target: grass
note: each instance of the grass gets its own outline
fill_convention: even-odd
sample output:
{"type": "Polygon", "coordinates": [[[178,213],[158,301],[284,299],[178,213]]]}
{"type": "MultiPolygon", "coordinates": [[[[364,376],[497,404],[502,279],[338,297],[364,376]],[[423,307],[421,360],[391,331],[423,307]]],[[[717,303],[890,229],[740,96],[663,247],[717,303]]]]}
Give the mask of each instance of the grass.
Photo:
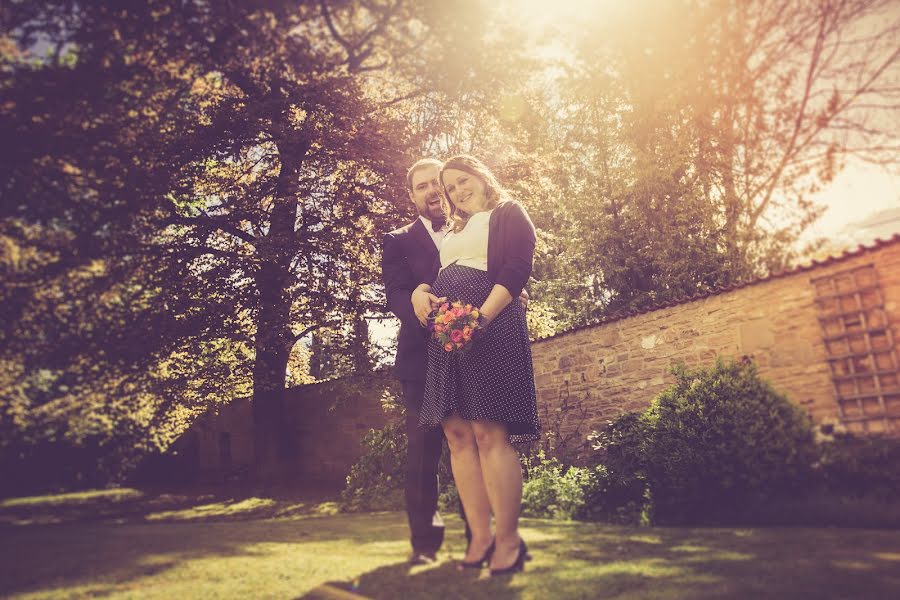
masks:
{"type": "Polygon", "coordinates": [[[477,573],[458,573],[450,556],[460,556],[464,545],[460,520],[449,516],[447,540],[436,565],[410,568],[405,564],[407,528],[404,513],[336,514],[336,505],[323,495],[289,494],[261,498],[248,494],[154,494],[133,490],[107,491],[2,500],[0,509],[0,596],[16,598],[73,598],[101,596],[115,598],[463,598],[501,600],[509,598],[879,598],[900,597],[900,532],[893,530],[819,528],[639,528],[523,518],[523,533],[535,557],[524,573],[490,580],[477,573]]]}

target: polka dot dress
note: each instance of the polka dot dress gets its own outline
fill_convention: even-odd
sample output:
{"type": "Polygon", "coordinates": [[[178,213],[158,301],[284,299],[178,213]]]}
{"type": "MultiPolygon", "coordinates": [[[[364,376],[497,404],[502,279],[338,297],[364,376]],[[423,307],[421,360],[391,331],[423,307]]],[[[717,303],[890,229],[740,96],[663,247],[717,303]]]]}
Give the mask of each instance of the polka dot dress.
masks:
{"type": "MultiPolygon", "coordinates": [[[[505,422],[512,443],[533,441],[540,438],[532,360],[524,311],[518,299],[514,299],[490,324],[469,350],[463,353],[447,352],[433,338],[429,340],[426,382],[420,422],[424,426],[437,426],[446,417],[455,412],[463,419],[505,422]]],[[[441,271],[431,288],[434,294],[478,306],[484,302],[493,287],[484,270],[452,264],[441,271]]]]}

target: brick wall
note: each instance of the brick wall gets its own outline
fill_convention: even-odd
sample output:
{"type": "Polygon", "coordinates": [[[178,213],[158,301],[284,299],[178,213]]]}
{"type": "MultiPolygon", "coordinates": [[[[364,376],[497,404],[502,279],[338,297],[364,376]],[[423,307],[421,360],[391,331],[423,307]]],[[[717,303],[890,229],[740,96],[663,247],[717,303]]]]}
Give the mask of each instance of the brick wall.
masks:
{"type": "MultiPolygon", "coordinates": [[[[655,395],[673,382],[668,368],[679,360],[690,366],[709,365],[718,354],[727,357],[753,356],[762,374],[793,401],[807,408],[815,421],[839,417],[820,322],[813,279],[871,264],[877,273],[894,339],[900,339],[900,236],[889,242],[838,259],[697,300],[565,333],[532,344],[539,406],[553,408],[565,396],[583,399],[588,415],[587,431],[624,412],[644,409],[655,395]]],[[[900,388],[886,407],[900,425],[900,388]]],[[[870,431],[883,430],[884,421],[869,422],[870,431]]],[[[853,423],[851,429],[864,429],[863,423],[853,423]]]]}

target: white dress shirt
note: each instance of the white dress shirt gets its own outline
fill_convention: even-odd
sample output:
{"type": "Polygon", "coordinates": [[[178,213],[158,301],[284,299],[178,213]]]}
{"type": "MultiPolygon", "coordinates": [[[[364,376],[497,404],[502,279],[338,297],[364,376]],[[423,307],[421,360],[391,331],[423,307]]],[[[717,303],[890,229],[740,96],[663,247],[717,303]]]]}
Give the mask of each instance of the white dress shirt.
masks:
{"type": "Polygon", "coordinates": [[[442,245],[443,240],[448,231],[446,225],[437,231],[434,231],[430,220],[419,214],[419,218],[423,223],[427,231],[431,237],[437,249],[440,250],[442,245]]]}

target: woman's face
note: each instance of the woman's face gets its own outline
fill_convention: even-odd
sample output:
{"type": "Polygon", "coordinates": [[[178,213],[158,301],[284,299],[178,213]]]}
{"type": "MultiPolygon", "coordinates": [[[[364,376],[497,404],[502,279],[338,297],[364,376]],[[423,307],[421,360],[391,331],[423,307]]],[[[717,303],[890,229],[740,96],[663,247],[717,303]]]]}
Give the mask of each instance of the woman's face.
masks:
{"type": "Polygon", "coordinates": [[[443,171],[442,180],[450,201],[457,209],[470,215],[485,210],[487,202],[486,193],[486,186],[480,177],[471,174],[465,171],[449,168],[443,171]]]}

